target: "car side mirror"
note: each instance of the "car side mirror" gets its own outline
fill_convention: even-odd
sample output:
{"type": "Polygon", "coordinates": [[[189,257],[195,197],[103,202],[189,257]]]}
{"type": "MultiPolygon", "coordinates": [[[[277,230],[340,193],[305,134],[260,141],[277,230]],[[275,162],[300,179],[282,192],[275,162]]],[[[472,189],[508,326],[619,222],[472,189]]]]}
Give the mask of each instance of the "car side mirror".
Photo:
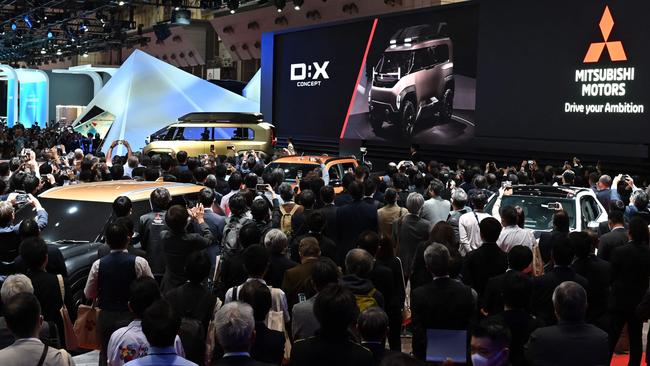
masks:
{"type": "Polygon", "coordinates": [[[600,223],[596,221],[591,221],[587,223],[587,228],[596,232],[598,232],[600,225],[600,223]]]}

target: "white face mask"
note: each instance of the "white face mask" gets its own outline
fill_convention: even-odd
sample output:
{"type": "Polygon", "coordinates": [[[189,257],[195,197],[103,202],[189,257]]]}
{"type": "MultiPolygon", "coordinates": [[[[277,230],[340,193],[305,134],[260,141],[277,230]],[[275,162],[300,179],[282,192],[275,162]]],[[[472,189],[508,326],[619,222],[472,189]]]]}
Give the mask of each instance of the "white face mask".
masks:
{"type": "Polygon", "coordinates": [[[472,363],[473,366],[496,366],[500,365],[501,359],[502,353],[503,355],[503,350],[501,350],[490,358],[487,358],[477,353],[475,353],[471,355],[472,363]]]}

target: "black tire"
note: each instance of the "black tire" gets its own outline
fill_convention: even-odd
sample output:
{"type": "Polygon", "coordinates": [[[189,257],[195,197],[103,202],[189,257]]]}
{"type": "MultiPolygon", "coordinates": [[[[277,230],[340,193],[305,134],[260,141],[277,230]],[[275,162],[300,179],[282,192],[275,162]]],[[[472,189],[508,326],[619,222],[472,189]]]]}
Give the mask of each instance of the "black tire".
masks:
{"type": "Polygon", "coordinates": [[[439,115],[441,123],[446,123],[450,121],[452,117],[453,111],[453,101],[454,93],[452,89],[446,89],[442,99],[442,103],[440,108],[439,115]]]}
{"type": "Polygon", "coordinates": [[[417,113],[415,105],[410,99],[405,99],[400,109],[400,123],[402,135],[406,138],[412,138],[415,128],[417,113]]]}

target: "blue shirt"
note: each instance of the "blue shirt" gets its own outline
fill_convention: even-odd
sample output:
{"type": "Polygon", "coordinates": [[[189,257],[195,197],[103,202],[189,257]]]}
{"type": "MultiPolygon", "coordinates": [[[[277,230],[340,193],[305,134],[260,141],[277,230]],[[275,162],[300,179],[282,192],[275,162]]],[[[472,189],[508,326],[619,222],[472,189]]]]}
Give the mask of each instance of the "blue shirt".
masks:
{"type": "Polygon", "coordinates": [[[154,347],[150,347],[148,355],[131,361],[126,363],[125,366],[198,366],[198,365],[177,355],[174,347],[168,347],[162,348],[154,347]]]}

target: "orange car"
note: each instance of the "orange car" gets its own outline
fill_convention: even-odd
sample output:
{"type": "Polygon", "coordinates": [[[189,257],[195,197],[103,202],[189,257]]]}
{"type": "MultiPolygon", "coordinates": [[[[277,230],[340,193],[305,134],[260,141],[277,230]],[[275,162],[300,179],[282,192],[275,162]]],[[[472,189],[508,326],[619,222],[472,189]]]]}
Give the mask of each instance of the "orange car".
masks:
{"type": "Polygon", "coordinates": [[[341,185],[341,179],[346,172],[354,170],[359,164],[357,160],[354,156],[348,157],[333,157],[325,155],[321,156],[288,156],[279,158],[267,165],[266,170],[268,172],[278,168],[284,170],[285,182],[295,184],[296,180],[324,164],[326,169],[329,174],[329,185],[335,187],[335,193],[339,193],[344,189],[341,185]]]}

